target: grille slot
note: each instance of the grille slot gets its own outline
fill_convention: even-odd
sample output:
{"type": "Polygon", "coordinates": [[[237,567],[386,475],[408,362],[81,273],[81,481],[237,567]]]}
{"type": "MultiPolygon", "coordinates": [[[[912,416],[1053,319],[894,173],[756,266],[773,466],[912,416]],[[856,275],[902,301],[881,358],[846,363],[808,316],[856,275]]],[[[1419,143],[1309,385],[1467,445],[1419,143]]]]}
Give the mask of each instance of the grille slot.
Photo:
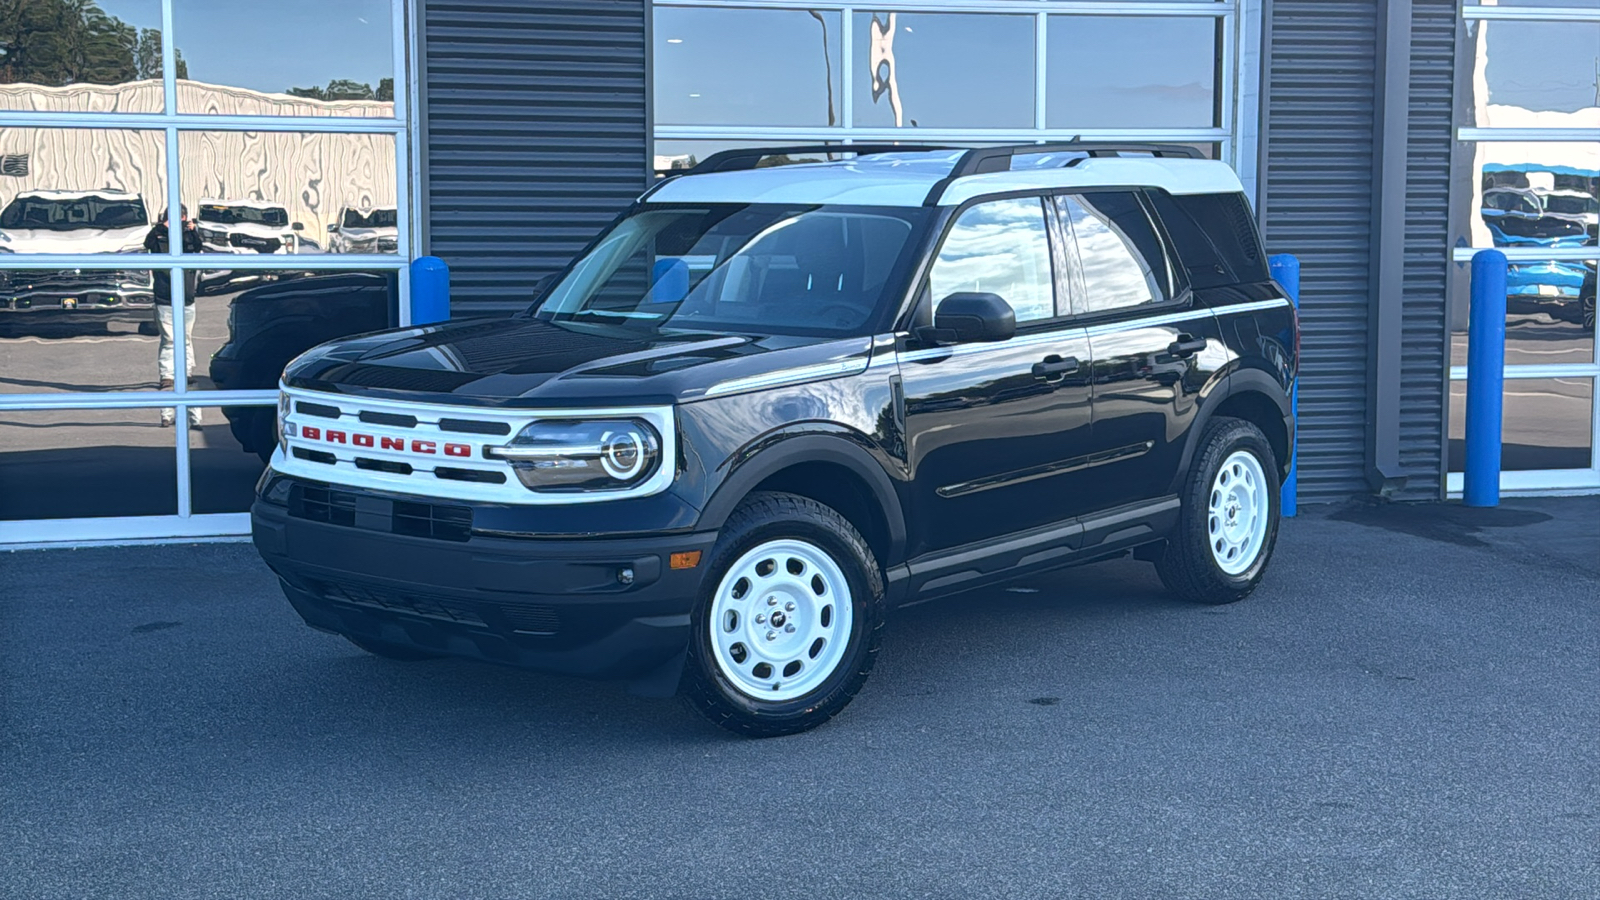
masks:
{"type": "Polygon", "coordinates": [[[502,615],[514,632],[519,634],[548,636],[558,633],[560,629],[560,621],[558,613],[554,608],[545,606],[518,606],[504,605],[500,610],[502,615]]]}
{"type": "Polygon", "coordinates": [[[337,419],[341,417],[341,412],[339,408],[332,406],[304,401],[296,401],[296,411],[308,415],[324,418],[337,419]]]}
{"type": "Polygon", "coordinates": [[[358,414],[359,420],[365,423],[410,428],[416,428],[418,421],[415,416],[380,412],[363,411],[358,414]]]}
{"type": "Polygon", "coordinates": [[[472,513],[471,508],[442,506],[432,504],[395,501],[392,517],[392,532],[397,534],[460,542],[466,541],[471,537],[472,513]]]}
{"type": "Polygon", "coordinates": [[[511,430],[510,425],[500,422],[479,421],[450,418],[443,418],[439,420],[438,426],[441,431],[463,433],[497,435],[508,435],[511,430]]]}
{"type": "Polygon", "coordinates": [[[295,484],[290,491],[289,512],[292,517],[345,527],[354,527],[409,536],[466,543],[471,537],[473,517],[471,508],[388,499],[312,485],[295,484]]]}
{"type": "Polygon", "coordinates": [[[413,473],[413,467],[407,463],[366,458],[357,458],[354,463],[359,469],[388,472],[396,474],[409,475],[413,473]]]}
{"type": "Polygon", "coordinates": [[[434,471],[435,476],[441,479],[480,483],[504,484],[507,480],[504,473],[491,471],[445,467],[437,467],[434,471]]]}
{"type": "Polygon", "coordinates": [[[298,458],[313,462],[321,463],[331,465],[336,464],[337,460],[334,454],[326,452],[297,447],[293,449],[293,454],[298,458]]]}

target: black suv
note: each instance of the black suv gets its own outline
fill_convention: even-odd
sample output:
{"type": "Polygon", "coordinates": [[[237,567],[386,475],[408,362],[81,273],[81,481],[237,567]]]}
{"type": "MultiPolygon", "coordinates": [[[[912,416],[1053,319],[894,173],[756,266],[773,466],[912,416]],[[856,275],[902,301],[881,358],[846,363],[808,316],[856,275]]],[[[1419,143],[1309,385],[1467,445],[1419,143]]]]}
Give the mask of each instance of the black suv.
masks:
{"type": "Polygon", "coordinates": [[[1257,585],[1272,553],[1294,429],[1289,400],[1297,362],[1297,318],[1282,289],[1270,279],[1257,229],[1233,171],[1178,147],[1075,144],[975,149],[851,146],[852,160],[763,167],[770,158],[824,151],[816,147],[728,151],[650,189],[517,317],[380,332],[323,345],[294,360],[283,375],[278,447],[253,509],[254,541],[304,620],[381,656],[410,660],[451,654],[560,673],[632,678],[645,693],[683,692],[718,724],[746,735],[778,735],[812,728],[843,709],[868,677],[888,608],[1035,572],[1129,553],[1152,562],[1173,592],[1203,604],[1238,601],[1257,585]]]}

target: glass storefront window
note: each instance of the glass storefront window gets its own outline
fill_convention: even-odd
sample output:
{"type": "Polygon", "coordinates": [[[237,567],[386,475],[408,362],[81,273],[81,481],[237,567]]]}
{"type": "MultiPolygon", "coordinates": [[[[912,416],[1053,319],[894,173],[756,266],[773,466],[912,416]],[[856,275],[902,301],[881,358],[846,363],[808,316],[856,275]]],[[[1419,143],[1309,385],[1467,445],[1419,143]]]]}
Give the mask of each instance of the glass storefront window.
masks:
{"type": "Polygon", "coordinates": [[[1464,174],[1469,182],[1456,188],[1471,199],[1467,237],[1472,247],[1511,249],[1561,249],[1596,245],[1600,226],[1600,142],[1479,141],[1471,147],[1471,164],[1464,174]]]}
{"type": "MultiPolygon", "coordinates": [[[[1504,471],[1587,469],[1593,466],[1593,426],[1594,378],[1581,376],[1567,378],[1507,379],[1504,384],[1502,439],[1502,466],[1504,471]]],[[[1449,467],[1451,471],[1463,471],[1466,386],[1465,381],[1453,381],[1450,386],[1450,418],[1449,467]]]]}
{"type": "Polygon", "coordinates": [[[161,389],[160,366],[162,341],[152,273],[149,269],[82,269],[66,270],[0,269],[0,394],[62,394],[82,392],[149,391],[161,389]]]}
{"type": "Polygon", "coordinates": [[[184,203],[189,208],[201,250],[186,242],[185,252],[256,255],[265,254],[312,256],[331,252],[396,253],[398,249],[395,136],[389,134],[218,131],[179,133],[179,150],[184,203]]]}
{"type": "MultiPolygon", "coordinates": [[[[1585,365],[1595,363],[1595,332],[1596,262],[1514,259],[1508,264],[1507,324],[1505,358],[1506,365],[1585,365]]],[[[1451,365],[1466,366],[1468,339],[1466,328],[1469,312],[1464,310],[1452,318],[1451,365]]]]}
{"type": "Polygon", "coordinates": [[[1600,23],[1521,21],[1473,21],[1467,45],[1475,55],[1474,82],[1479,93],[1472,104],[1476,120],[1463,123],[1480,127],[1517,128],[1600,128],[1600,100],[1596,94],[1596,59],[1600,57],[1600,23]]]}
{"type": "Polygon", "coordinates": [[[113,113],[159,113],[164,109],[161,0],[101,0],[97,3],[68,0],[24,0],[0,6],[0,110],[113,113]]]}
{"type": "Polygon", "coordinates": [[[841,13],[834,11],[754,9],[682,8],[659,6],[654,9],[653,33],[654,107],[658,124],[802,126],[834,126],[840,124],[842,98],[841,13]]]}
{"type": "Polygon", "coordinates": [[[276,411],[272,404],[223,408],[205,408],[200,410],[201,427],[190,432],[190,477],[192,510],[195,515],[248,512],[253,499],[254,487],[266,465],[253,443],[249,427],[262,418],[271,421],[276,411]]]}
{"type": "Polygon", "coordinates": [[[1219,19],[1213,18],[1051,16],[1047,36],[1046,126],[1051,128],[1178,127],[1215,127],[1221,124],[1217,78],[1220,64],[1219,19]]]}
{"type": "Polygon", "coordinates": [[[1035,119],[1035,18],[1030,16],[948,13],[888,12],[857,12],[852,23],[856,74],[853,89],[853,125],[860,127],[933,128],[1031,128],[1035,119]]]}
{"type": "Polygon", "coordinates": [[[0,508],[0,521],[121,516],[174,515],[177,511],[175,430],[161,425],[159,408],[140,409],[73,409],[44,411],[0,410],[0,508]]]}
{"type": "Polygon", "coordinates": [[[278,0],[267,7],[214,0],[173,0],[173,24],[176,46],[186,63],[178,77],[178,112],[191,114],[389,117],[394,116],[395,69],[391,0],[278,0]]]}
{"type": "Polygon", "coordinates": [[[164,133],[154,130],[0,127],[0,254],[144,253],[147,232],[165,208],[167,196],[164,133]]]}

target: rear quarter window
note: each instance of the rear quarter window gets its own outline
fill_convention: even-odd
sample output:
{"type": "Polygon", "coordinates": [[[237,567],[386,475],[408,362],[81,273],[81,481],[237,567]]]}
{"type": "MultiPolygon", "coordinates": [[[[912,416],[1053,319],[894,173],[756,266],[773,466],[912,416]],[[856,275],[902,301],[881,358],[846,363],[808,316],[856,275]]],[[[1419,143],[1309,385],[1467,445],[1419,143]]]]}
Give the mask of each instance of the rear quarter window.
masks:
{"type": "Polygon", "coordinates": [[[1148,196],[1171,237],[1181,264],[1188,274],[1191,285],[1196,289],[1265,281],[1269,277],[1256,223],[1242,194],[1215,194],[1173,195],[1161,190],[1150,190],[1148,196]]]}

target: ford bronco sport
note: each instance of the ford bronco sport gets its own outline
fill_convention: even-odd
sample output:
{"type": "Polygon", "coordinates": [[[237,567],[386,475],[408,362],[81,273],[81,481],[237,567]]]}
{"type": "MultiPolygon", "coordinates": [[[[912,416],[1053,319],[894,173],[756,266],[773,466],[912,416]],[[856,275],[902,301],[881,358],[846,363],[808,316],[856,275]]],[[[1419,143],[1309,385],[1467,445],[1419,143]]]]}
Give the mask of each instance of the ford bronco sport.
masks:
{"type": "Polygon", "coordinates": [[[750,736],[794,733],[826,721],[851,701],[872,667],[887,609],[1041,571],[1130,553],[1153,564],[1174,594],[1203,604],[1239,601],[1259,583],[1272,553],[1294,429],[1288,398],[1298,364],[1296,313],[1268,272],[1257,229],[1235,173],[1184,148],[1073,143],[965,150],[871,146],[726,151],[646,192],[519,316],[386,331],[325,344],[293,360],[282,377],[279,444],[253,504],[254,541],[304,620],[385,658],[460,656],[555,672],[634,679],[643,692],[682,693],[719,725],[750,736]],[[768,156],[846,150],[849,160],[761,168],[768,156]]]}

